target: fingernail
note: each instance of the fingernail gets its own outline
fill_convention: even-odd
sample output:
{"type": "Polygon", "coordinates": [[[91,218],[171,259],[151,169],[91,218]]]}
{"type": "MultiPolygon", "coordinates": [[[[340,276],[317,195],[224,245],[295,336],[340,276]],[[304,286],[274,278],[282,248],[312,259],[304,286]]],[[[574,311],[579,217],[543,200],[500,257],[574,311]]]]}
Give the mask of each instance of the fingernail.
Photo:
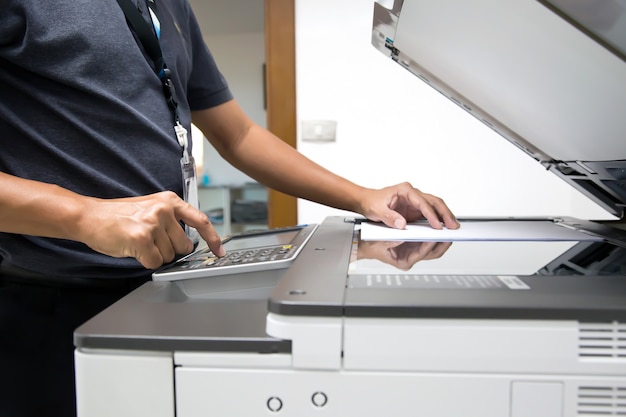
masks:
{"type": "Polygon", "coordinates": [[[216,255],[219,257],[224,257],[226,254],[226,252],[223,246],[220,246],[218,250],[217,251],[216,255]]]}
{"type": "Polygon", "coordinates": [[[404,229],[404,222],[400,219],[396,219],[394,223],[394,227],[397,229],[404,229]]]}

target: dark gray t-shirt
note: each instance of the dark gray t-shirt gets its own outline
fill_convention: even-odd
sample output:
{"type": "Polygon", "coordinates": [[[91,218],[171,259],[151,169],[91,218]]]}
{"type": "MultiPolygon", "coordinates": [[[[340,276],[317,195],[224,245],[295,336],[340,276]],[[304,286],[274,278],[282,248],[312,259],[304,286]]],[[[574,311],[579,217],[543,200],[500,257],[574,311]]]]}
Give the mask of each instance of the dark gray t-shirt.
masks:
{"type": "MultiPolygon", "coordinates": [[[[143,195],[165,190],[183,193],[179,161],[182,154],[173,130],[173,116],[165,100],[160,82],[130,29],[116,0],[58,0],[49,2],[36,0],[0,0],[0,151],[0,171],[24,178],[55,184],[87,196],[114,198],[143,195]]],[[[161,45],[166,62],[173,74],[181,123],[190,130],[190,111],[209,108],[233,98],[203,41],[198,25],[186,0],[155,0],[161,28],[161,45]]],[[[148,273],[133,259],[117,259],[100,254],[77,242],[0,233],[0,256],[19,267],[54,275],[88,277],[131,276],[148,273]]],[[[134,0],[147,15],[145,0],[134,0]]]]}

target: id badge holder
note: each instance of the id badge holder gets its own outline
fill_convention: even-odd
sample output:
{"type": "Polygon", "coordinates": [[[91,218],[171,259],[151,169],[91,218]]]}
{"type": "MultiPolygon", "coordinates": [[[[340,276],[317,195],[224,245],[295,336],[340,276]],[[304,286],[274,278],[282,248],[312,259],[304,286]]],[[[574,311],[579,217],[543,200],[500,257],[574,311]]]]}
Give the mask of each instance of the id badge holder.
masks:
{"type": "MultiPolygon", "coordinates": [[[[199,204],[197,180],[196,168],[195,161],[192,155],[189,155],[187,144],[187,131],[180,125],[178,123],[175,127],[179,142],[183,148],[183,155],[180,160],[181,171],[183,182],[183,197],[186,202],[195,208],[199,208],[199,204]]],[[[199,234],[195,228],[185,225],[185,231],[188,237],[196,244],[199,242],[200,238],[199,234]]]]}

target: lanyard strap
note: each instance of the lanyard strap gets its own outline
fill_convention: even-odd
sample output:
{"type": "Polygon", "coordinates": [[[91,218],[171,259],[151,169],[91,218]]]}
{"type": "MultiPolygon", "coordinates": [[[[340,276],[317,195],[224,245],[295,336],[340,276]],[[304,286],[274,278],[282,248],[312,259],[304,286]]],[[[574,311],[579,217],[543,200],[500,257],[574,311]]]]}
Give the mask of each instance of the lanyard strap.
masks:
{"type": "MultiPolygon", "coordinates": [[[[144,49],[152,61],[150,63],[153,69],[161,81],[163,86],[163,90],[168,106],[173,112],[176,125],[179,125],[179,120],[174,86],[171,77],[171,72],[167,67],[164,59],[155,27],[147,22],[143,17],[133,0],[116,0],[123,11],[128,22],[137,35],[144,49]]],[[[152,13],[152,9],[148,6],[149,11],[152,13]]]]}

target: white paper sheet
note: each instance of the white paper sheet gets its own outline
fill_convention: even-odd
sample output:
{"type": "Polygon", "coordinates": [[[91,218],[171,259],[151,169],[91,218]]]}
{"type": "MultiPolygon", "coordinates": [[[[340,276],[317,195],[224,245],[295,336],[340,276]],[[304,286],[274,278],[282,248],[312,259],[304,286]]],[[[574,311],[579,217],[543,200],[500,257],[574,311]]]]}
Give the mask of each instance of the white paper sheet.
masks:
{"type": "Polygon", "coordinates": [[[445,227],[441,230],[433,229],[426,221],[407,224],[406,229],[400,230],[391,228],[379,223],[364,222],[361,226],[361,240],[370,240],[437,241],[462,241],[466,240],[475,241],[483,240],[488,241],[596,241],[602,239],[585,233],[565,227],[551,221],[507,221],[503,220],[485,221],[462,221],[460,229],[452,230],[445,227]]]}

